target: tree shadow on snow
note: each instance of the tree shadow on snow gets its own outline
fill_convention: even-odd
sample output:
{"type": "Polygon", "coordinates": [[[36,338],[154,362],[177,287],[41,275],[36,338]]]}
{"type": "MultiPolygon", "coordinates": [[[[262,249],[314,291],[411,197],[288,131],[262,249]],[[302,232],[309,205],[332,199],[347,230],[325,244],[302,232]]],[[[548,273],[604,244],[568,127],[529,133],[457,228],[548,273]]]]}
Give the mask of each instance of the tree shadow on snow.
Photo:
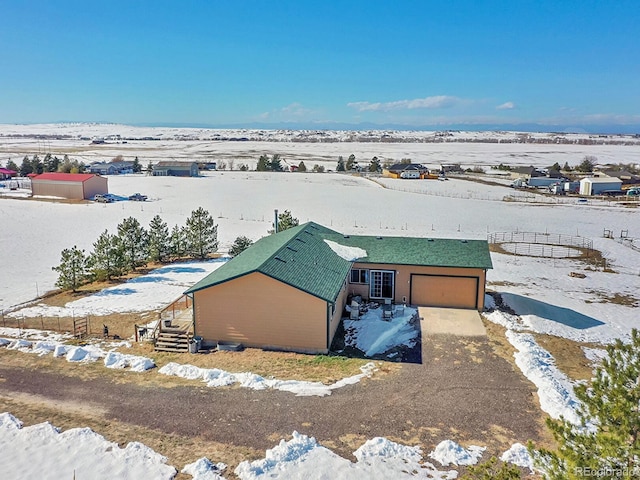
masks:
{"type": "Polygon", "coordinates": [[[128,280],[126,283],[148,283],[169,282],[172,280],[171,278],[153,274],[149,274],[151,275],[146,275],[128,280]]]}
{"type": "Polygon", "coordinates": [[[132,288],[109,288],[111,289],[106,289],[99,292],[94,296],[118,296],[131,295],[137,293],[137,290],[132,288]]]}
{"type": "Polygon", "coordinates": [[[205,269],[198,267],[183,267],[185,266],[175,267],[170,266],[166,267],[162,267],[153,271],[153,274],[181,273],[200,273],[205,272],[205,269]]]}
{"type": "Polygon", "coordinates": [[[501,293],[503,301],[519,315],[534,315],[541,318],[568,326],[573,328],[582,330],[596,327],[604,324],[604,322],[583,314],[571,309],[558,306],[512,293],[501,293]]]}

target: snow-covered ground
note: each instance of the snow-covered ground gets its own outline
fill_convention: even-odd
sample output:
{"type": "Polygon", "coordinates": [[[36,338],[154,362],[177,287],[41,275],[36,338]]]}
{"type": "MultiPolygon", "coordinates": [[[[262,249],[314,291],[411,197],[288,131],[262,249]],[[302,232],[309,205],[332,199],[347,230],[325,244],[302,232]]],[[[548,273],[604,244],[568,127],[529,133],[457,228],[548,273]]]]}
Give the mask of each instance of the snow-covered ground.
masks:
{"type": "MultiPolygon", "coordinates": [[[[0,458],[3,478],[13,479],[22,478],[56,479],[63,478],[90,478],[94,480],[151,478],[160,480],[173,478],[177,472],[176,468],[167,464],[166,458],[140,443],[131,442],[124,449],[87,428],[77,428],[61,431],[48,422],[27,427],[17,418],[6,411],[0,415],[0,458]]],[[[419,446],[407,446],[379,437],[368,440],[354,452],[356,463],[341,457],[312,438],[294,431],[290,440],[283,440],[275,447],[266,451],[264,459],[240,462],[233,473],[243,480],[284,479],[376,480],[420,478],[441,479],[456,479],[459,473],[453,469],[442,469],[423,459],[423,452],[419,446]]],[[[428,456],[444,467],[451,465],[471,465],[478,462],[484,449],[475,445],[466,449],[448,439],[440,443],[428,456]]],[[[191,476],[196,480],[212,480],[223,479],[226,465],[202,458],[182,467],[180,471],[191,476]]],[[[529,466],[531,461],[518,443],[502,455],[503,459],[522,466],[529,466]]]]}
{"type": "MultiPolygon", "coordinates": [[[[596,200],[584,204],[502,200],[512,189],[453,179],[446,182],[409,180],[370,179],[342,174],[279,174],[220,171],[197,178],[150,177],[135,175],[109,177],[109,191],[125,196],[138,191],[150,196],[150,202],[118,202],[111,204],[74,204],[0,198],[0,243],[11,255],[4,256],[0,279],[0,311],[13,310],[53,287],[61,250],[75,245],[88,251],[104,228],[112,232],[125,217],[134,216],[145,226],[157,213],[171,226],[184,223],[191,211],[200,206],[210,211],[218,223],[221,248],[226,250],[237,236],[244,235],[256,240],[270,230],[274,209],[289,209],[301,222],[312,220],[344,233],[483,239],[491,232],[532,231],[579,235],[590,239],[607,260],[607,267],[586,268],[580,261],[492,254],[494,268],[487,273],[489,289],[496,290],[517,315],[491,314],[490,319],[508,327],[507,337],[518,350],[516,363],[539,390],[542,408],[553,416],[571,416],[576,407],[571,381],[558,370],[551,356],[534,342],[531,332],[545,333],[585,342],[606,344],[617,338],[627,338],[636,322],[640,288],[640,253],[618,237],[640,238],[637,209],[596,200]],[[605,229],[612,230],[614,239],[602,237],[605,229]]],[[[596,155],[601,163],[640,162],[640,146],[594,145],[547,145],[507,143],[296,143],[284,134],[267,142],[220,142],[200,136],[185,142],[177,138],[194,132],[150,132],[164,139],[92,146],[84,139],[115,134],[128,135],[120,126],[34,126],[31,131],[77,135],[46,146],[61,157],[65,149],[83,161],[108,160],[117,155],[138,156],[143,164],[174,156],[179,159],[236,159],[236,163],[254,161],[262,153],[281,153],[288,161],[334,165],[338,155],[355,154],[361,162],[374,157],[393,159],[407,158],[428,164],[457,163],[473,167],[499,164],[549,166],[552,162],[578,164],[585,155],[596,155]]],[[[422,475],[431,468],[414,453],[403,451],[407,461],[401,468],[393,454],[361,455],[355,464],[338,456],[308,437],[297,436],[268,452],[264,461],[241,464],[240,478],[299,478],[326,471],[329,478],[387,478],[391,468],[396,479],[415,468],[422,475]]],[[[160,277],[184,273],[183,280],[165,282],[160,278],[120,285],[120,292],[88,297],[58,313],[107,312],[106,305],[118,305],[116,311],[135,311],[137,303],[151,309],[172,302],[188,283],[197,281],[220,264],[210,263],[190,271],[155,272],[160,277]],[[152,296],[142,297],[147,282],[152,296]]],[[[362,327],[353,326],[352,345],[371,355],[385,352],[392,345],[411,344],[410,322],[398,315],[381,330],[375,320],[362,327]]],[[[0,155],[18,162],[28,152],[37,153],[37,139],[0,137],[0,155]]],[[[64,338],[22,338],[17,349],[50,351],[48,342],[64,342],[64,338]]],[[[20,440],[17,428],[6,427],[0,439],[15,449],[34,441],[30,433],[20,440]]],[[[57,455],[43,447],[38,462],[42,471],[55,471],[57,455]]],[[[529,467],[522,449],[515,446],[502,457],[529,467]]],[[[5,449],[0,449],[0,460],[20,476],[20,454],[6,455],[13,463],[5,463],[5,449]]],[[[0,133],[24,134],[30,127],[0,125],[0,133]]],[[[189,466],[188,471],[207,471],[215,479],[211,461],[189,466]]],[[[74,440],[68,450],[99,458],[108,448],[88,454],[74,440]]],[[[396,446],[377,440],[379,453],[412,446],[396,446]]],[[[595,361],[603,355],[594,349],[584,352],[595,361]]],[[[433,478],[452,478],[455,472],[443,471],[433,478]]],[[[23,314],[51,315],[37,310],[22,310],[23,314]]],[[[131,136],[142,134],[133,128],[131,136]]]]}

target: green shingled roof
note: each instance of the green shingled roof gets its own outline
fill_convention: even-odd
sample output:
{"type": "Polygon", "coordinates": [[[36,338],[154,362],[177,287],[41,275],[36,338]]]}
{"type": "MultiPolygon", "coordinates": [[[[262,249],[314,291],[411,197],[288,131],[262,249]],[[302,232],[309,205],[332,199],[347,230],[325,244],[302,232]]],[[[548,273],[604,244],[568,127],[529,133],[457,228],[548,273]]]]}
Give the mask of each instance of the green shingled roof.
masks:
{"type": "Polygon", "coordinates": [[[324,241],[323,235],[339,235],[338,233],[315,223],[310,222],[263,238],[189,289],[186,293],[191,293],[254,272],[259,272],[330,302],[335,302],[352,264],[335,254],[324,241]]]}
{"type": "Polygon", "coordinates": [[[257,271],[329,302],[335,301],[351,267],[351,262],[342,258],[331,249],[325,240],[329,240],[344,246],[357,247],[366,251],[368,255],[355,261],[367,263],[490,269],[492,265],[487,241],[478,240],[431,239],[423,238],[397,237],[346,236],[313,222],[301,225],[263,238],[216,270],[184,293],[192,293],[257,271]]]}
{"type": "Polygon", "coordinates": [[[367,252],[367,256],[356,260],[361,263],[395,264],[402,265],[479,268],[484,269],[492,269],[492,264],[487,241],[482,240],[436,239],[404,237],[345,236],[333,234],[323,235],[327,239],[342,245],[361,248],[367,252]]]}

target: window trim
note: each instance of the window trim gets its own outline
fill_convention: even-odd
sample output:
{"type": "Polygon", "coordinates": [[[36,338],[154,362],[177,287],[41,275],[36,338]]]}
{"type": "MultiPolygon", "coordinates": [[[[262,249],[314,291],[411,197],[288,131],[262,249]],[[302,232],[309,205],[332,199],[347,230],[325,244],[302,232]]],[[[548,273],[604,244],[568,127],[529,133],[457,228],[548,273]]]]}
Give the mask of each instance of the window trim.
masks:
{"type": "Polygon", "coordinates": [[[349,284],[369,285],[369,269],[359,268],[351,268],[349,276],[349,284]],[[358,281],[354,281],[354,272],[358,272],[357,277],[358,275],[358,281]],[[364,276],[364,281],[362,280],[364,276]]]}

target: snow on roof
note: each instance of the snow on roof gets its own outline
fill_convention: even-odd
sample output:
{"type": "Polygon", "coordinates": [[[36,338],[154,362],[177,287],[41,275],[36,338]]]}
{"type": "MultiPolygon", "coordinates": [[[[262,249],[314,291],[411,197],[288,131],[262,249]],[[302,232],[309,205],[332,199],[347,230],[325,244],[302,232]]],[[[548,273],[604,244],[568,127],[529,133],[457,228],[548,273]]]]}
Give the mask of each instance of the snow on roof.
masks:
{"type": "Polygon", "coordinates": [[[357,247],[353,247],[344,245],[325,239],[325,243],[339,256],[344,259],[348,261],[353,261],[367,256],[367,251],[361,248],[357,247]]]}

